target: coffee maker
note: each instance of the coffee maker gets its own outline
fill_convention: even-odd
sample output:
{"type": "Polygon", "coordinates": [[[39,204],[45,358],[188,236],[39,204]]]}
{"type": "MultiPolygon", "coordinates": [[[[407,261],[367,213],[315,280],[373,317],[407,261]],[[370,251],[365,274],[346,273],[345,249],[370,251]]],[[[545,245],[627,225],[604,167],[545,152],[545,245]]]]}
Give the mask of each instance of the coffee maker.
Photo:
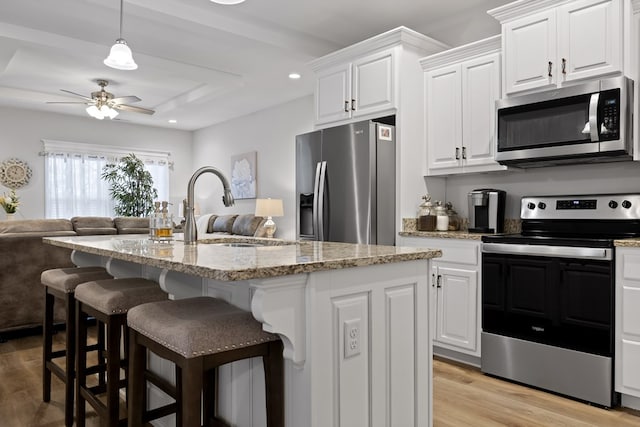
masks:
{"type": "Polygon", "coordinates": [[[477,189],[468,193],[469,219],[469,224],[468,231],[479,233],[502,233],[504,229],[504,220],[505,210],[506,192],[502,190],[492,189],[477,189]]]}

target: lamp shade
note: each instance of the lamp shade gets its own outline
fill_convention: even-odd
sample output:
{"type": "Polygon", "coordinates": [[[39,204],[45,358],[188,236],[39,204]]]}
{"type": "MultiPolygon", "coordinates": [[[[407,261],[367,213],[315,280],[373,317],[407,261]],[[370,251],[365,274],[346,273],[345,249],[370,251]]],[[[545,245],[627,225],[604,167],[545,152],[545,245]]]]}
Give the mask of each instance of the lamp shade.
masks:
{"type": "Polygon", "coordinates": [[[279,217],[284,215],[283,210],[283,203],[282,199],[257,199],[256,202],[255,216],[272,217],[279,217]]]}
{"type": "Polygon", "coordinates": [[[109,56],[103,61],[105,65],[109,66],[109,67],[121,70],[136,70],[138,67],[133,58],[131,50],[124,39],[119,38],[111,48],[109,56]]]}

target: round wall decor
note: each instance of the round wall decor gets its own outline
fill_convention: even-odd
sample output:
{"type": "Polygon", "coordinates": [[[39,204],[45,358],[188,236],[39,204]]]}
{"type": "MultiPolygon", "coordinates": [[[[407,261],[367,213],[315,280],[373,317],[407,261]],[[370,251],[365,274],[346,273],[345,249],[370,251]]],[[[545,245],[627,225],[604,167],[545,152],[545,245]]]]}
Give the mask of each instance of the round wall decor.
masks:
{"type": "Polygon", "coordinates": [[[5,186],[11,189],[17,189],[27,184],[32,176],[32,171],[26,162],[15,158],[11,158],[0,163],[0,182],[5,186]]]}

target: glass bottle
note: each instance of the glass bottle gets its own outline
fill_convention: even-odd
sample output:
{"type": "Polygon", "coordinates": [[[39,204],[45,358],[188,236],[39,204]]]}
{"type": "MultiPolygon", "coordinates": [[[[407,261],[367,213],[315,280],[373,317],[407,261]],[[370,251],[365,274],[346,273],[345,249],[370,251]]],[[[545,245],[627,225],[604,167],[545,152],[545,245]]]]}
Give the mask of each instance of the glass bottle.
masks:
{"type": "Polygon", "coordinates": [[[417,227],[418,231],[434,231],[436,227],[436,218],[431,200],[431,196],[427,194],[421,198],[425,201],[419,205],[417,227]]]}
{"type": "Polygon", "coordinates": [[[454,210],[451,202],[446,202],[445,205],[449,219],[448,230],[451,231],[456,231],[460,229],[460,220],[459,216],[455,210],[454,210]]]}
{"type": "Polygon", "coordinates": [[[159,217],[157,221],[156,230],[156,234],[157,240],[165,242],[170,242],[173,238],[173,216],[168,211],[168,201],[161,201],[162,209],[159,217]]]}
{"type": "Polygon", "coordinates": [[[449,221],[449,217],[446,210],[445,206],[443,206],[441,201],[436,201],[435,211],[436,217],[436,231],[448,231],[449,221]]]}
{"type": "Polygon", "coordinates": [[[160,203],[161,202],[158,201],[154,202],[154,210],[149,217],[149,238],[152,240],[156,240],[156,234],[157,224],[158,218],[160,214],[160,203]]]}

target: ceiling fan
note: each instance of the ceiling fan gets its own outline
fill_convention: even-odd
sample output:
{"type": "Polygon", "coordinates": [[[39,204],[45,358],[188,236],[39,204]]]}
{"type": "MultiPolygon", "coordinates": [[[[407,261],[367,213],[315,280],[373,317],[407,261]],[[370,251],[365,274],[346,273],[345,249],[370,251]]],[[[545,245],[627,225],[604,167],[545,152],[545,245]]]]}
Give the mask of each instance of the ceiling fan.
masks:
{"type": "Polygon", "coordinates": [[[49,104],[84,104],[89,106],[86,110],[89,115],[93,117],[101,120],[108,116],[111,120],[119,114],[117,110],[141,113],[151,115],[156,112],[150,109],[126,104],[127,103],[133,103],[141,101],[140,97],[134,96],[115,97],[112,93],[106,91],[105,87],[109,84],[107,80],[99,79],[96,83],[102,88],[98,91],[92,92],[90,97],[85,96],[62,88],[61,91],[77,96],[85,101],[56,101],[46,102],[49,104]]]}

